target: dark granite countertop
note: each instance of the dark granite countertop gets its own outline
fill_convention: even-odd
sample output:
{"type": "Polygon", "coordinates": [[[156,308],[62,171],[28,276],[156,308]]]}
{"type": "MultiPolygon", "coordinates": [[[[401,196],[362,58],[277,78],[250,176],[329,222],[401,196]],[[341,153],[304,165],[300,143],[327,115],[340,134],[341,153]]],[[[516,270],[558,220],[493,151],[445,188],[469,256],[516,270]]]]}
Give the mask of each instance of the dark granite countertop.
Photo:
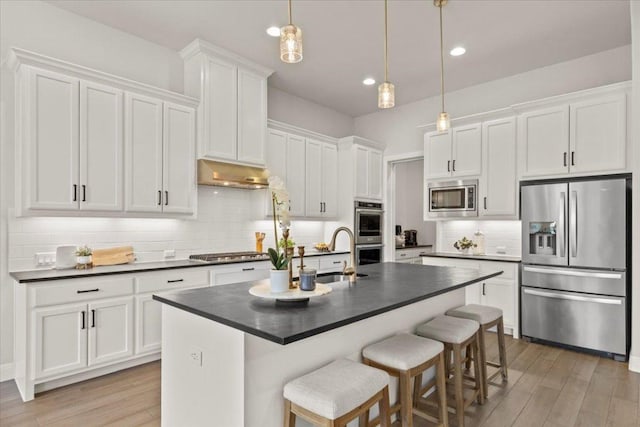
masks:
{"type": "Polygon", "coordinates": [[[521,257],[512,256],[497,254],[492,254],[478,255],[457,253],[441,252],[433,252],[429,253],[421,253],[420,256],[427,257],[441,257],[448,258],[469,259],[489,261],[510,262],[517,263],[521,263],[521,257]]]}
{"type": "Polygon", "coordinates": [[[470,269],[428,266],[389,262],[358,267],[358,272],[369,275],[354,285],[338,284],[330,294],[309,300],[307,305],[282,307],[272,300],[265,300],[250,295],[248,291],[251,287],[264,281],[251,282],[181,291],[161,295],[153,295],[154,299],[194,314],[229,326],[259,337],[284,345],[334,329],[423,300],[502,274],[502,270],[486,275],[470,269]]]}
{"type": "MultiPolygon", "coordinates": [[[[145,262],[96,267],[84,270],[70,269],[62,269],[58,270],[54,268],[35,270],[10,272],[10,276],[20,283],[26,283],[65,279],[84,278],[98,276],[162,270],[184,268],[200,267],[233,264],[252,262],[269,262],[269,260],[257,260],[253,259],[245,260],[223,261],[210,262],[195,260],[183,259],[181,260],[176,260],[152,262],[145,262]]],[[[308,253],[305,253],[305,257],[310,257],[328,255],[333,255],[349,253],[348,251],[322,252],[313,250],[308,253]]]]}
{"type": "Polygon", "coordinates": [[[420,248],[431,248],[434,246],[430,244],[426,244],[428,245],[424,245],[406,246],[396,246],[395,249],[398,250],[404,250],[420,248]]]}

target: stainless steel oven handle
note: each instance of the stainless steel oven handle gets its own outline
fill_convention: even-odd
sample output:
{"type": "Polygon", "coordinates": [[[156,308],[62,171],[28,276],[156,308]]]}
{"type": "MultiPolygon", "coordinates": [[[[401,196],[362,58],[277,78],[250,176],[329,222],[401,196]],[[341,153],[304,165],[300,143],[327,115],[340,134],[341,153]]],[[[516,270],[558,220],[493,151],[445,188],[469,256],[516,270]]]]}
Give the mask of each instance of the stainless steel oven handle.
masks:
{"type": "Polygon", "coordinates": [[[622,300],[618,299],[611,299],[588,297],[573,295],[559,294],[550,292],[546,292],[535,290],[528,289],[524,289],[524,293],[527,294],[544,297],[567,300],[586,302],[590,302],[602,304],[618,305],[622,305],[622,300]]]}
{"type": "Polygon", "coordinates": [[[577,237],[577,191],[571,191],[570,196],[569,230],[570,236],[570,256],[575,258],[577,255],[577,244],[578,246],[577,237]]]}
{"type": "Polygon", "coordinates": [[[557,244],[559,248],[558,253],[560,258],[565,258],[565,232],[566,234],[565,225],[565,213],[566,201],[565,192],[560,192],[560,205],[558,221],[557,236],[557,244]]]}
{"type": "Polygon", "coordinates": [[[554,270],[541,268],[531,267],[525,267],[522,269],[526,272],[568,276],[585,277],[607,279],[622,279],[622,273],[613,273],[591,272],[582,271],[560,270],[554,270]]]}

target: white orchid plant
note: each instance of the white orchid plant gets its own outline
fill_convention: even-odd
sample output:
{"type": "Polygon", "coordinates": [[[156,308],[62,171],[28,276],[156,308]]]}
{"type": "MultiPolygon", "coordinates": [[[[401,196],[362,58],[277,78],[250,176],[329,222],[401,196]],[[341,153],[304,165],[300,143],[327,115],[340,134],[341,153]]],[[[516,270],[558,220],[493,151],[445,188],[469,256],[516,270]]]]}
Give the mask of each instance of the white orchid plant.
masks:
{"type": "Polygon", "coordinates": [[[275,248],[268,248],[268,253],[274,269],[277,270],[286,270],[288,266],[287,249],[289,239],[283,238],[283,244],[279,244],[278,231],[278,224],[284,235],[291,225],[290,214],[289,194],[282,179],[276,176],[272,176],[268,180],[272,201],[275,242],[275,248]]]}

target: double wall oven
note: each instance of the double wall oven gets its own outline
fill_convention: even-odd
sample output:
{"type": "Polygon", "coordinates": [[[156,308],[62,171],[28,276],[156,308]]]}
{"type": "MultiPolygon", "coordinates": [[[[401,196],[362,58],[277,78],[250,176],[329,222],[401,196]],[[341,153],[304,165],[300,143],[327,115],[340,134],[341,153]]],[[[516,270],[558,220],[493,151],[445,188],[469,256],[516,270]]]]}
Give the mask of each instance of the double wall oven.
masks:
{"type": "Polygon", "coordinates": [[[383,256],[383,241],[384,213],[382,203],[361,201],[355,201],[354,217],[355,231],[356,255],[356,261],[358,265],[377,263],[382,262],[383,256]]]}

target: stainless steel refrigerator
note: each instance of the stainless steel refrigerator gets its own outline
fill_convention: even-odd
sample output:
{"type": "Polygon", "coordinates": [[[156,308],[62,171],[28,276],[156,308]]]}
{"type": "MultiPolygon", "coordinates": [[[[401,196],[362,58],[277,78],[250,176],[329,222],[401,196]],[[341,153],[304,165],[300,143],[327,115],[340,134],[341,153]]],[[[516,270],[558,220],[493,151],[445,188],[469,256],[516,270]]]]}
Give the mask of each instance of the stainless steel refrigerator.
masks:
{"type": "Polygon", "coordinates": [[[535,182],[522,182],[521,187],[522,252],[521,281],[521,332],[524,337],[602,352],[619,360],[626,360],[630,342],[630,272],[631,229],[630,220],[631,199],[630,176],[617,175],[592,179],[579,178],[574,180],[535,182]]]}

